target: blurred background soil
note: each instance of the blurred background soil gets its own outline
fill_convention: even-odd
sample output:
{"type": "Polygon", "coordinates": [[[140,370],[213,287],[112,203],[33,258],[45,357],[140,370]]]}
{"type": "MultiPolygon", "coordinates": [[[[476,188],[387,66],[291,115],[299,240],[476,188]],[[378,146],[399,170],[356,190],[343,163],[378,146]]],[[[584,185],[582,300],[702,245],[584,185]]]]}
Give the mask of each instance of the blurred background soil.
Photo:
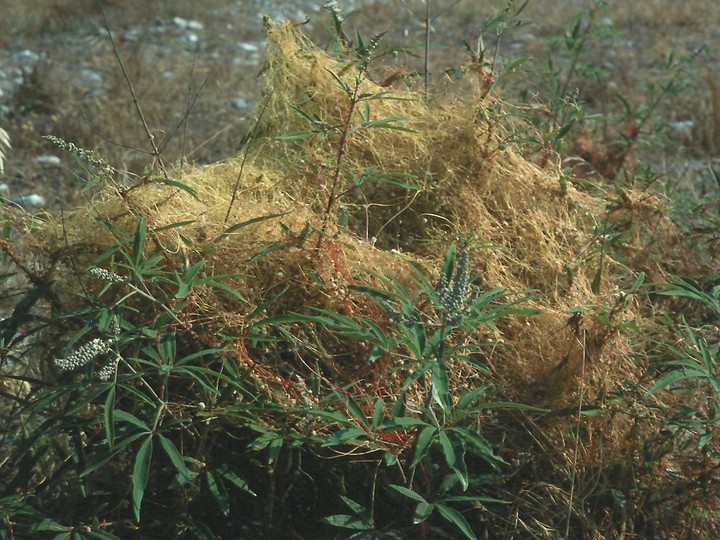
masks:
{"type": "MultiPolygon", "coordinates": [[[[0,187],[5,198],[40,194],[49,208],[76,203],[85,177],[71,158],[41,136],[51,134],[93,151],[130,176],[141,175],[153,163],[148,140],[108,36],[109,28],[138,101],[166,162],[210,163],[235,155],[254,116],[259,96],[264,43],[262,15],[301,23],[318,45],[327,47],[332,42],[326,27],[330,19],[322,3],[306,1],[230,0],[105,0],[103,13],[97,0],[4,0],[0,22],[0,123],[13,140],[0,187]]],[[[703,191],[718,189],[712,182],[712,168],[720,172],[720,52],[720,7],[715,0],[641,0],[634,2],[609,1],[596,14],[597,35],[589,41],[577,60],[596,72],[569,85],[582,104],[592,112],[622,117],[622,100],[637,108],[650,107],[652,94],[667,76],[665,66],[668,55],[688,60],[686,86],[676,95],[666,96],[653,113],[653,122],[644,127],[653,142],[637,152],[668,185],[703,191]]],[[[565,70],[574,59],[563,45],[565,33],[572,30],[575,15],[599,5],[589,0],[530,0],[516,25],[505,29],[498,41],[494,28],[483,35],[484,43],[500,68],[523,56],[533,57],[498,89],[508,101],[542,104],[547,90],[545,75],[551,58],[554,69],[565,70]]],[[[388,30],[382,43],[403,47],[408,53],[382,59],[386,65],[377,77],[422,75],[426,4],[420,0],[341,1],[350,32],[357,28],[366,36],[388,30]]],[[[499,13],[509,2],[466,0],[431,1],[430,70],[436,83],[468,60],[463,41],[474,44],[485,22],[499,13]]],[[[604,123],[577,125],[569,138],[613,138],[604,123]]]]}

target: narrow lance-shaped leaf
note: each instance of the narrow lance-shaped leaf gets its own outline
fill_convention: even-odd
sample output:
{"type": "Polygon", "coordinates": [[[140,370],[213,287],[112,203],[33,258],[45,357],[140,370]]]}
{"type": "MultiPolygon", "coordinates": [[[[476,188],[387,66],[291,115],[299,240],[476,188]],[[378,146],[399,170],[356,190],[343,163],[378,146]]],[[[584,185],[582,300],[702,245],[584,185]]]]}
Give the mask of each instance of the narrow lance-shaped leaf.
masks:
{"type": "Polygon", "coordinates": [[[113,448],[115,439],[114,412],[116,390],[115,385],[112,385],[108,393],[105,403],[104,418],[107,443],[110,449],[113,448]]]}
{"type": "Polygon", "coordinates": [[[230,502],[227,490],[221,480],[215,478],[215,477],[210,471],[206,471],[205,475],[209,490],[219,507],[222,514],[227,517],[230,513],[230,502]]]}
{"type": "Polygon", "coordinates": [[[148,482],[152,456],[153,450],[153,438],[151,433],[142,444],[135,458],[132,480],[133,487],[132,491],[133,509],[136,521],[140,523],[140,515],[141,505],[148,482]]]}
{"type": "Polygon", "coordinates": [[[413,467],[417,465],[427,454],[437,435],[437,429],[434,427],[428,426],[430,427],[423,428],[418,435],[415,450],[415,454],[412,462],[410,466],[413,467]]]}
{"type": "Polygon", "coordinates": [[[477,538],[468,522],[458,511],[451,507],[441,504],[436,504],[437,509],[443,517],[446,520],[456,525],[469,540],[475,540],[477,538]]]}
{"type": "Polygon", "coordinates": [[[158,437],[163,448],[173,464],[180,477],[183,484],[192,482],[193,478],[192,475],[186,466],[183,457],[178,450],[174,443],[166,437],[158,433],[158,437]]]}
{"type": "Polygon", "coordinates": [[[136,268],[140,266],[140,264],[144,257],[144,253],[146,238],[146,217],[142,214],[138,222],[133,240],[133,263],[136,268]]]}
{"type": "Polygon", "coordinates": [[[194,278],[197,273],[205,263],[205,259],[201,259],[186,269],[182,280],[179,285],[179,289],[175,296],[176,299],[181,299],[187,297],[191,291],[194,278]]]}

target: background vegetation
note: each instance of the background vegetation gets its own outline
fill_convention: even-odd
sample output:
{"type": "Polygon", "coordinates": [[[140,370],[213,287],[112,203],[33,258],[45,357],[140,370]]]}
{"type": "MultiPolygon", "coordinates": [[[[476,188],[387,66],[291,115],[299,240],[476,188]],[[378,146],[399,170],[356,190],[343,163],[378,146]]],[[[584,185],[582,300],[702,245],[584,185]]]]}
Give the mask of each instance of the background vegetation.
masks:
{"type": "Polygon", "coordinates": [[[0,411],[7,420],[0,452],[0,535],[4,538],[624,538],[631,537],[714,538],[718,536],[719,284],[716,151],[720,140],[720,112],[712,41],[717,9],[708,2],[573,3],[529,1],[479,7],[471,2],[369,4],[350,15],[331,2],[307,24],[229,20],[228,2],[196,3],[88,3],[80,16],[64,2],[9,3],[0,34],[8,51],[34,41],[47,53],[23,73],[0,122],[10,136],[4,179],[0,411]],[[250,52],[258,40],[267,40],[258,80],[247,76],[248,64],[228,60],[231,50],[250,52]],[[11,202],[14,195],[35,191],[47,197],[47,210],[11,202]],[[197,42],[174,17],[202,21],[197,42]],[[64,166],[49,173],[39,155],[61,155],[64,166]],[[240,95],[257,106],[236,105],[240,95]]]}

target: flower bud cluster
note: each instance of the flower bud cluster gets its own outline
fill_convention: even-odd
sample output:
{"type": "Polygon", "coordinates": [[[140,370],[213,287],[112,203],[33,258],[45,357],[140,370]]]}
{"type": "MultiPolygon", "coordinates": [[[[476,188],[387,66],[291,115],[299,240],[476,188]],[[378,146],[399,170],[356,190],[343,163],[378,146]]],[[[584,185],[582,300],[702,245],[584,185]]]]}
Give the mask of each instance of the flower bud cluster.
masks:
{"type": "Polygon", "coordinates": [[[87,364],[98,356],[106,353],[110,350],[113,340],[105,340],[96,338],[82,346],[73,353],[67,357],[55,360],[55,365],[63,371],[73,371],[87,364]]]}
{"type": "Polygon", "coordinates": [[[473,290],[468,298],[468,290],[470,282],[469,275],[469,255],[467,250],[462,250],[458,256],[454,276],[449,277],[445,274],[442,275],[438,284],[437,288],[440,303],[448,313],[446,319],[449,324],[459,324],[463,318],[469,315],[471,307],[475,302],[479,294],[479,289],[473,290]]]}
{"type": "Polygon", "coordinates": [[[89,275],[98,279],[112,283],[120,283],[126,281],[123,277],[119,275],[109,271],[107,269],[96,267],[90,267],[88,271],[89,275]]]}
{"type": "Polygon", "coordinates": [[[380,303],[382,307],[389,316],[391,321],[397,324],[403,323],[405,318],[403,314],[399,311],[388,301],[384,299],[380,299],[380,303]]]}
{"type": "Polygon", "coordinates": [[[409,328],[414,326],[420,323],[420,320],[415,309],[413,314],[409,316],[399,310],[387,300],[381,298],[380,303],[381,306],[389,316],[391,322],[397,324],[401,324],[409,328]]]}
{"type": "Polygon", "coordinates": [[[119,359],[116,354],[116,358],[105,365],[98,371],[98,378],[102,381],[107,381],[114,377],[118,365],[119,359]]]}
{"type": "Polygon", "coordinates": [[[58,137],[51,135],[47,135],[43,137],[62,149],[75,155],[80,160],[92,166],[103,176],[112,174],[112,169],[108,163],[104,160],[96,158],[93,152],[79,147],[72,142],[68,142],[58,137]]]}
{"type": "Polygon", "coordinates": [[[342,10],[338,4],[337,0],[329,0],[325,2],[324,8],[337,17],[337,19],[341,22],[343,21],[342,10]]]}

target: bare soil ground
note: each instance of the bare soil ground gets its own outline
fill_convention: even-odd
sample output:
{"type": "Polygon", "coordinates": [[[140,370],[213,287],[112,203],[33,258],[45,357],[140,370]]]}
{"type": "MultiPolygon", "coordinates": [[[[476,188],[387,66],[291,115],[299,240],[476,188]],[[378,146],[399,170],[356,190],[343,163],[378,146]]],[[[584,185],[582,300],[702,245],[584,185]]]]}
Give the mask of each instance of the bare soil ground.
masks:
{"type": "MultiPolygon", "coordinates": [[[[78,168],[41,135],[52,134],[97,152],[116,167],[138,175],[152,163],[148,139],[112,47],[98,2],[90,0],[7,0],[4,4],[0,27],[0,121],[11,137],[13,148],[6,167],[4,196],[10,198],[38,192],[50,207],[73,202],[82,185],[78,168]],[[42,156],[59,156],[61,164],[42,156]]],[[[299,21],[320,44],[329,44],[328,17],[320,2],[221,1],[213,0],[201,4],[187,0],[151,2],[129,1],[104,1],[107,23],[138,101],[166,161],[208,163],[236,154],[259,97],[263,45],[262,14],[299,21]]],[[[570,82],[569,88],[578,90],[578,100],[594,112],[613,115],[622,122],[621,97],[635,108],[650,107],[654,93],[668,76],[663,64],[671,52],[679,59],[687,59],[687,84],[678,95],[664,97],[646,128],[649,136],[664,129],[664,141],[642,149],[642,155],[673,183],[685,175],[690,183],[707,174],[720,146],[720,92],[716,74],[720,65],[720,7],[712,0],[643,0],[636,2],[609,2],[598,11],[596,23],[600,35],[589,40],[577,60],[599,74],[570,82]]],[[[500,67],[524,55],[534,58],[505,85],[505,97],[541,103],[547,98],[547,62],[550,57],[556,70],[566,70],[573,59],[563,45],[563,35],[572,29],[574,17],[598,3],[579,0],[530,0],[516,26],[504,30],[498,45],[495,30],[484,33],[485,45],[500,67]]],[[[357,28],[366,35],[388,30],[383,43],[402,46],[416,56],[398,55],[380,75],[423,73],[425,3],[418,0],[360,1],[354,2],[347,11],[347,29],[357,28]]],[[[485,23],[508,3],[463,0],[431,2],[430,70],[437,81],[445,71],[468,62],[462,41],[473,43],[485,23]]]]}

